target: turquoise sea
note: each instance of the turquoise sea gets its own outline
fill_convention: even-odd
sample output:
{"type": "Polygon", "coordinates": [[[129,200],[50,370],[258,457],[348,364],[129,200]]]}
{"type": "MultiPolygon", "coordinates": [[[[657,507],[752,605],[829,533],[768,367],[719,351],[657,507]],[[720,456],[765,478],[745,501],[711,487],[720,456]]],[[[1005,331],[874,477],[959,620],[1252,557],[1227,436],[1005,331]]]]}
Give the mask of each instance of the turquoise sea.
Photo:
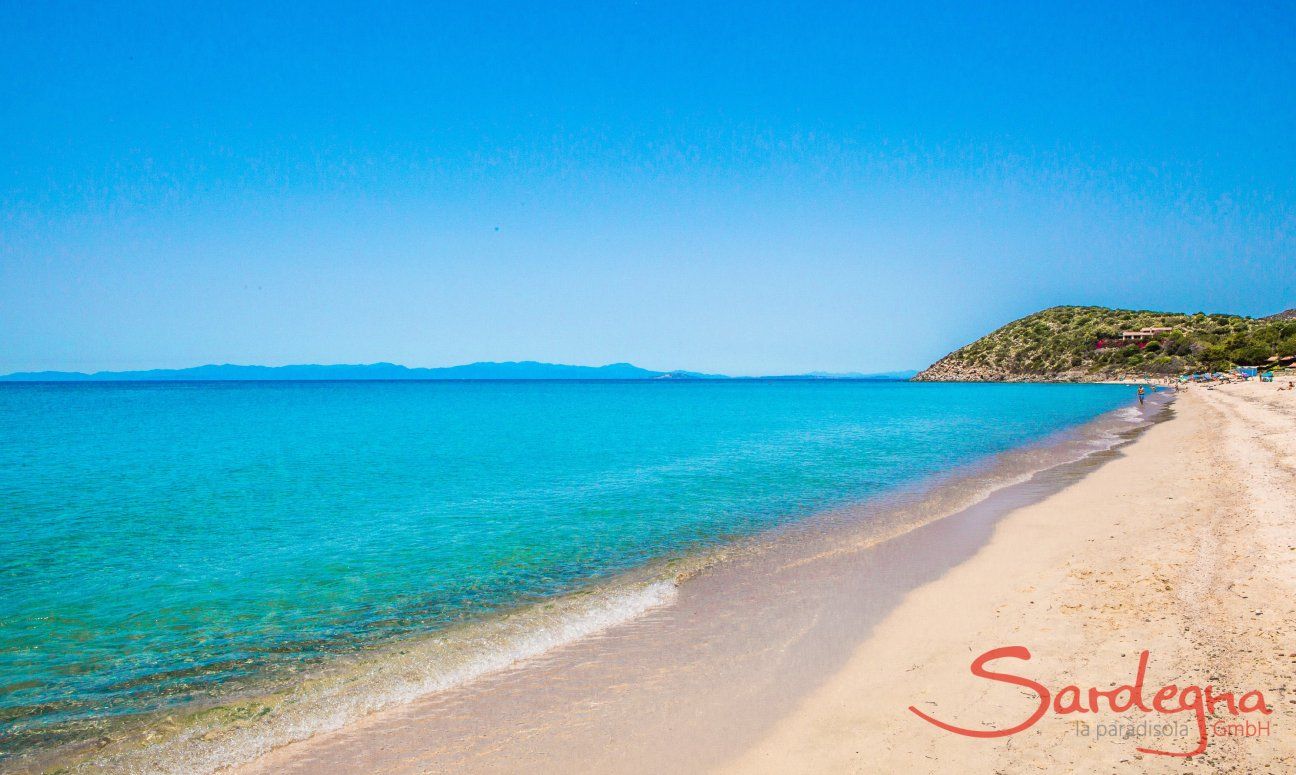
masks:
{"type": "Polygon", "coordinates": [[[833,381],[429,382],[3,384],[0,392],[0,757],[99,734],[119,720],[219,698],[330,660],[580,590],[655,561],[710,547],[888,491],[1071,427],[1133,401],[1131,388],[1102,385],[971,385],[833,381]]]}

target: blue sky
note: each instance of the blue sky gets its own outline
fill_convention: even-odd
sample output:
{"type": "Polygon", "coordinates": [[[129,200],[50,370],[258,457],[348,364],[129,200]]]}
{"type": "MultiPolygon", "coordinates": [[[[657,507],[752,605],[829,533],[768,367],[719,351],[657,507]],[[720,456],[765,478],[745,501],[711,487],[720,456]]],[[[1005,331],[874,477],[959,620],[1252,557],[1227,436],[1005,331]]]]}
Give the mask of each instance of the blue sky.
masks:
{"type": "Polygon", "coordinates": [[[594,364],[625,360],[647,366],[745,374],[916,368],[1008,320],[1062,302],[1261,315],[1296,305],[1296,12],[1290,4],[875,4],[677,3],[225,4],[3,3],[0,19],[0,370],[179,367],[207,363],[394,362],[427,366],[516,358],[594,364]]]}

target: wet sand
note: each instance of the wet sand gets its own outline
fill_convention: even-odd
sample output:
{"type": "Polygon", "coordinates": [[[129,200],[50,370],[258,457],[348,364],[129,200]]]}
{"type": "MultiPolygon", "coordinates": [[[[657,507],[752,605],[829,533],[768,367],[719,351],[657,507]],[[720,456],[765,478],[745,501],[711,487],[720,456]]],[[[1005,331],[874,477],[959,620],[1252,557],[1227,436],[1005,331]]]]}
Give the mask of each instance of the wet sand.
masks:
{"type": "Polygon", "coordinates": [[[907,596],[840,670],[724,769],[733,772],[1119,772],[1296,772],[1296,568],[1296,393],[1253,382],[1208,389],[1194,385],[1175,403],[1175,420],[1155,426],[1114,461],[1075,485],[1000,521],[990,542],[969,561],[907,596]],[[1157,714],[1045,715],[1035,726],[1009,738],[977,739],[943,732],[906,710],[911,704],[940,720],[970,729],[1004,729],[1026,719],[1037,703],[1031,691],[969,676],[970,660],[992,647],[1026,645],[1033,656],[1028,664],[1009,659],[994,666],[1058,690],[1067,684],[1104,689],[1134,681],[1139,651],[1149,650],[1148,694],[1167,683],[1206,685],[1237,692],[1261,689],[1273,715],[1247,718],[1269,722],[1268,733],[1216,735],[1213,723],[1205,753],[1186,759],[1139,753],[1137,747],[1184,753],[1197,747],[1196,727],[1188,736],[1154,736],[1137,730],[1130,739],[1085,737],[1075,721],[1138,723],[1157,714]]]}
{"type": "MultiPolygon", "coordinates": [[[[1085,486],[1094,471],[1123,461],[1121,451],[1096,452],[1076,461],[1082,451],[1129,442],[1131,425],[1110,418],[1090,435],[1012,453],[991,467],[890,505],[891,519],[879,518],[880,503],[865,506],[874,513],[837,513],[724,563],[682,584],[675,602],[638,619],[502,671],[281,748],[240,769],[244,772],[647,772],[761,768],[818,771],[833,766],[820,735],[818,699],[858,671],[862,653],[921,591],[947,584],[952,572],[979,559],[1021,509],[1085,486]],[[789,760],[777,753],[800,743],[814,748],[789,760]]],[[[924,642],[936,631],[929,623],[914,624],[901,640],[924,642]]],[[[837,728],[828,738],[852,750],[859,736],[837,728]]],[[[872,771],[869,757],[841,764],[872,771]]],[[[908,725],[903,705],[891,714],[908,725]]]]}

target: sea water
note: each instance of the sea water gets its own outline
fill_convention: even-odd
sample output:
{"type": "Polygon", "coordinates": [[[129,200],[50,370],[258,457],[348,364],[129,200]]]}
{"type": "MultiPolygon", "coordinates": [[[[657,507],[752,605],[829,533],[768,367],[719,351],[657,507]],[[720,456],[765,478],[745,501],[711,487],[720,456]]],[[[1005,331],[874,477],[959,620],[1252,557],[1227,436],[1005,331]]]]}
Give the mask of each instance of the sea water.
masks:
{"type": "MultiPolygon", "coordinates": [[[[618,575],[862,501],[1072,427],[1133,401],[1131,388],[1107,385],[962,385],[853,381],[602,381],[594,382],[439,382],[0,384],[0,756],[11,756],[108,733],[122,720],[151,718],[289,680],[310,668],[406,639],[441,633],[593,588],[618,575]]],[[[586,602],[586,619],[563,626],[575,637],[618,614],[586,602]]],[[[548,634],[517,652],[524,656],[556,641],[548,634]]]]}

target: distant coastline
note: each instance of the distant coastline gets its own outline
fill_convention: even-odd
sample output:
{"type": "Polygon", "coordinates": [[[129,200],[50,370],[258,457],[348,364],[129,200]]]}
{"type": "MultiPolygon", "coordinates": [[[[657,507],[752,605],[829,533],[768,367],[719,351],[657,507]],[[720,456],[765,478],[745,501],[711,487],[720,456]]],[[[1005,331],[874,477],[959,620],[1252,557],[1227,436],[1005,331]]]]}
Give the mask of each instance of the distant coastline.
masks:
{"type": "Polygon", "coordinates": [[[818,372],[796,375],[778,375],[754,377],[737,377],[680,370],[660,371],[645,369],[629,363],[617,363],[600,366],[588,366],[522,361],[518,362],[482,362],[446,367],[421,368],[391,363],[321,365],[309,364],[279,366],[212,364],[188,368],[127,371],[101,371],[92,373],[61,371],[17,372],[0,376],[0,381],[13,382],[159,382],[182,381],[380,381],[403,380],[619,380],[794,379],[907,380],[917,371],[839,374],[818,372]]]}

